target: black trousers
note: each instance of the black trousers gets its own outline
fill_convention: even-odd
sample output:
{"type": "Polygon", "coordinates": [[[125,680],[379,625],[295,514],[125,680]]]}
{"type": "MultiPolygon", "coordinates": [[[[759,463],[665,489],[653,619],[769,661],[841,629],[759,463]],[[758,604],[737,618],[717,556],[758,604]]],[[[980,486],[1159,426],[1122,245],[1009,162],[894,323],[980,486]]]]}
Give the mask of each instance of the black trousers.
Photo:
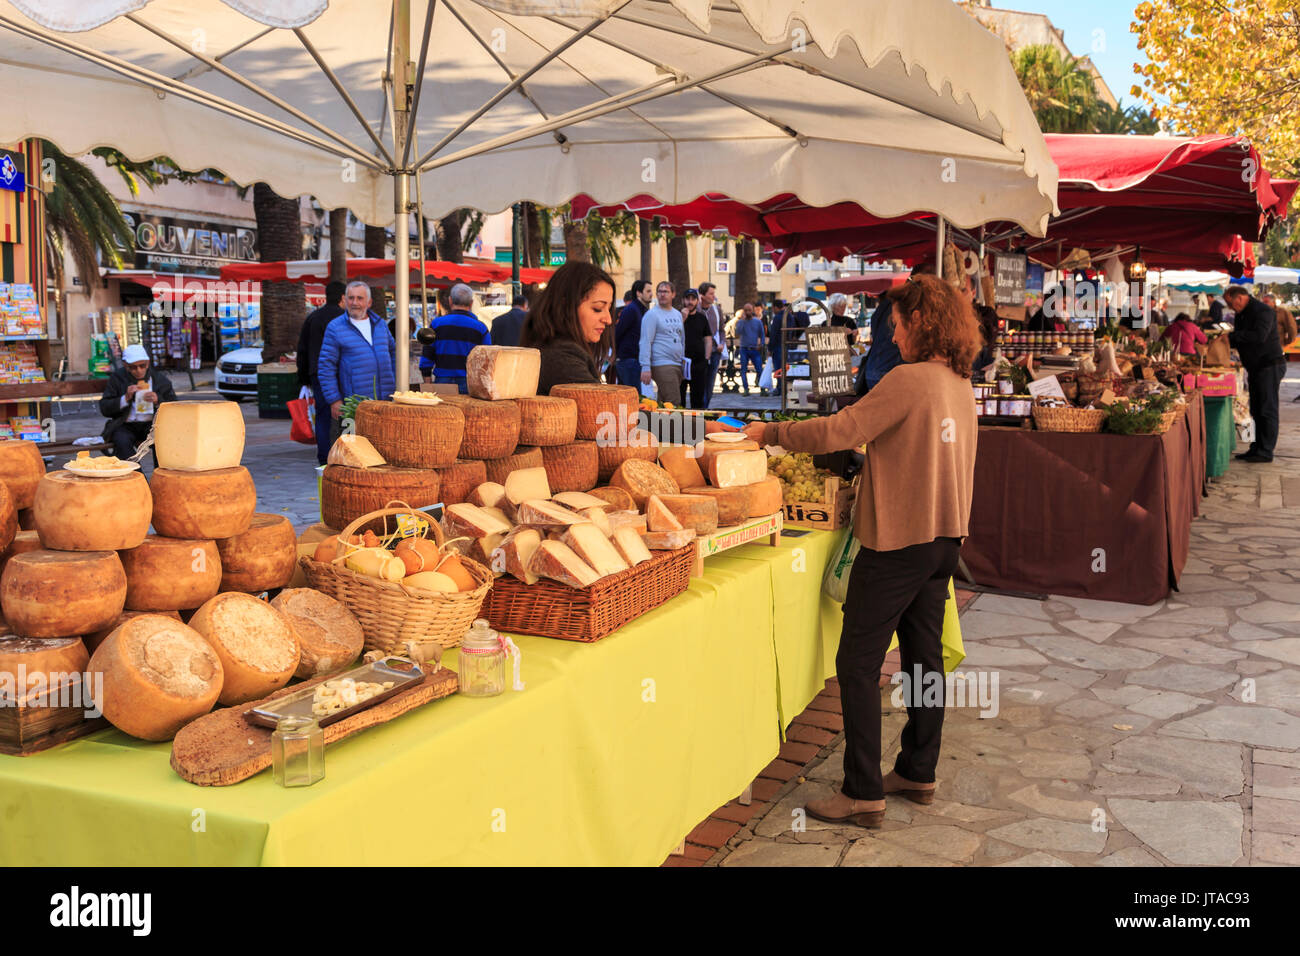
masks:
{"type": "Polygon", "coordinates": [[[694,409],[707,409],[709,404],[709,394],[707,390],[710,380],[710,363],[702,359],[692,359],[691,364],[692,373],[689,379],[684,378],[681,387],[681,407],[688,407],[694,409]]]}
{"type": "Polygon", "coordinates": [[[124,422],[113,431],[110,439],[113,446],[113,453],[115,457],[124,460],[134,456],[139,445],[148,435],[151,425],[149,421],[143,422],[124,422]]]}
{"type": "Polygon", "coordinates": [[[1281,362],[1248,371],[1247,382],[1251,415],[1255,422],[1255,440],[1251,449],[1262,456],[1273,457],[1279,429],[1279,399],[1280,385],[1286,373],[1286,362],[1281,362]]]}
{"type": "Polygon", "coordinates": [[[881,694],[879,678],[892,634],[898,632],[902,671],[911,685],[905,684],[908,720],[901,736],[901,749],[893,770],[910,782],[933,783],[940,749],[944,693],[939,690],[937,706],[921,694],[928,681],[944,681],[941,638],[949,582],[957,566],[960,544],[956,538],[942,538],[890,552],[861,549],[852,567],[844,610],[844,622],[836,661],[846,736],[843,793],[857,800],[883,799],[881,763],[881,694]],[[922,675],[920,687],[915,680],[918,666],[922,675]]]}

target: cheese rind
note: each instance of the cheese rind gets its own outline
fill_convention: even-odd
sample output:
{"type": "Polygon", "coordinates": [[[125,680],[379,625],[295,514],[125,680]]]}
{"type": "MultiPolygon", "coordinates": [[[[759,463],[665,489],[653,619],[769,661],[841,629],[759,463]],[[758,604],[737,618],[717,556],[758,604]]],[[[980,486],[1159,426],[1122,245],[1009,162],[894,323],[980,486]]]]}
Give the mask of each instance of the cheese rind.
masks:
{"type": "Polygon", "coordinates": [[[247,530],[241,534],[215,541],[221,560],[221,590],[254,593],[285,587],[292,578],[297,559],[293,526],[284,515],[255,513],[247,530]]]}
{"type": "Polygon", "coordinates": [[[12,496],[7,486],[0,482],[0,552],[4,552],[11,544],[18,532],[19,526],[17,511],[14,505],[12,496]]]}
{"type": "Polygon", "coordinates": [[[133,737],[154,741],[169,740],[187,723],[211,710],[221,694],[225,676],[220,656],[196,630],[162,614],[143,614],[125,621],[109,635],[90,658],[88,672],[99,678],[93,682],[96,703],[111,724],[133,737]]]}
{"type": "Polygon", "coordinates": [[[640,563],[651,560],[652,556],[637,530],[629,525],[615,529],[612,542],[622,558],[630,567],[634,567],[640,563]]]}
{"type": "Polygon", "coordinates": [[[747,486],[748,494],[747,518],[764,517],[783,510],[783,497],[780,479],[773,475],[747,486]]]}
{"type": "MultiPolygon", "coordinates": [[[[658,498],[660,505],[672,514],[682,527],[691,528],[700,536],[712,535],[719,527],[719,514],[717,502],[709,496],[682,494],[680,495],[666,495],[658,498]]],[[[651,531],[666,530],[674,530],[670,528],[658,528],[651,526],[651,531]]]]}
{"type": "Polygon", "coordinates": [[[658,495],[649,495],[646,504],[646,516],[648,528],[651,532],[661,532],[682,530],[683,526],[666,506],[658,495]]]}
{"type": "Polygon", "coordinates": [[[591,489],[587,493],[608,502],[611,510],[622,511],[635,510],[636,504],[633,498],[625,489],[608,486],[604,486],[591,489]]]}
{"type": "Polygon", "coordinates": [[[579,514],[567,508],[544,499],[534,499],[521,504],[516,513],[516,524],[548,529],[561,529],[588,520],[579,514]]]}
{"type": "Polygon", "coordinates": [[[636,424],[638,419],[640,397],[636,389],[629,386],[578,383],[553,385],[550,395],[572,399],[577,405],[577,440],[597,440],[603,431],[606,437],[636,424]]]}
{"type": "Polygon", "coordinates": [[[545,446],[569,444],[575,441],[577,428],[577,405],[572,399],[554,396],[519,397],[515,400],[520,410],[520,444],[531,446],[545,446]]]}
{"type": "Polygon", "coordinates": [[[14,690],[19,701],[26,699],[28,692],[47,694],[57,689],[69,675],[85,673],[89,655],[83,641],[77,637],[57,638],[29,638],[6,635],[0,637],[0,674],[7,674],[12,678],[14,690]],[[20,677],[25,683],[18,684],[20,677]]]}
{"type": "Polygon", "coordinates": [[[150,483],[153,500],[152,522],[157,533],[166,537],[209,539],[226,538],[241,534],[249,528],[256,506],[256,490],[249,471],[241,466],[200,472],[177,471],[160,467],[154,470],[150,483]]]}
{"type": "Polygon", "coordinates": [[[464,433],[458,454],[460,459],[498,459],[508,456],[519,445],[520,415],[518,406],[511,400],[487,401],[465,395],[448,395],[443,397],[446,403],[461,410],[465,419],[464,433]]]}
{"type": "Polygon", "coordinates": [[[127,578],[118,554],[112,551],[74,552],[35,550],[13,557],[6,565],[0,580],[0,602],[8,627],[17,635],[28,637],[71,637],[101,630],[114,622],[124,609],[127,587],[127,578]]]}
{"type": "Polygon", "coordinates": [[[544,467],[544,461],[539,447],[520,445],[515,448],[513,452],[503,458],[484,461],[486,480],[505,485],[510,475],[517,471],[544,467]]]}
{"type": "Polygon", "coordinates": [[[749,485],[762,481],[768,476],[766,452],[760,450],[733,452],[721,455],[710,463],[711,481],[715,486],[723,488],[749,485]]]}
{"type": "Polygon", "coordinates": [[[451,464],[438,469],[440,480],[440,496],[443,504],[448,505],[464,502],[475,488],[485,483],[487,479],[485,464],[482,460],[458,459],[451,464]]]}
{"type": "Polygon", "coordinates": [[[529,570],[540,577],[544,577],[575,588],[585,588],[596,582],[600,578],[597,572],[576,555],[572,549],[560,541],[547,540],[542,541],[529,563],[529,570]]]}
{"type": "Polygon", "coordinates": [[[538,349],[487,345],[472,348],[466,359],[466,377],[469,394],[475,398],[493,401],[512,399],[536,395],[540,371],[541,354],[538,349]]]}
{"type": "Polygon", "coordinates": [[[660,446],[658,456],[659,464],[671,475],[681,488],[693,487],[704,484],[705,480],[700,467],[697,449],[689,445],[674,445],[670,446],[660,446]]]}
{"type": "Polygon", "coordinates": [[[725,488],[718,488],[711,486],[683,488],[683,494],[710,497],[716,502],[718,510],[718,527],[731,527],[743,522],[749,517],[751,490],[756,485],[725,488]]]}
{"type": "Polygon", "coordinates": [[[677,494],[680,490],[678,485],[665,470],[650,462],[638,459],[630,459],[618,467],[611,479],[611,484],[628,492],[638,508],[644,508],[648,497],[653,494],[677,494]]]}
{"type": "MultiPolygon", "coordinates": [[[[137,547],[119,552],[128,583],[125,605],[127,609],[139,611],[175,611],[197,608],[219,592],[223,582],[223,563],[217,544],[211,540],[170,538],[151,535],[137,547]]],[[[288,531],[292,540],[292,526],[288,531]]]]}
{"type": "Polygon", "coordinates": [[[100,630],[84,635],[82,639],[88,652],[93,654],[109,635],[128,620],[147,614],[162,614],[180,623],[181,619],[180,611],[146,611],[124,610],[120,616],[111,624],[100,630]]]}
{"type": "Polygon", "coordinates": [[[591,441],[578,441],[568,444],[541,447],[544,468],[552,492],[586,492],[598,484],[599,462],[597,444],[591,441]]]}
{"type": "Polygon", "coordinates": [[[647,548],[654,550],[675,550],[693,542],[697,537],[694,531],[689,529],[672,531],[658,532],[648,532],[641,535],[643,541],[647,548]]]}
{"type": "Polygon", "coordinates": [[[327,457],[327,464],[335,464],[361,468],[381,466],[387,463],[366,437],[354,434],[344,434],[339,437],[331,447],[327,457]]]}
{"type": "Polygon", "coordinates": [[[332,597],[310,588],[283,589],[270,605],[284,615],[292,625],[300,645],[299,661],[294,676],[304,679],[345,669],[361,655],[364,645],[364,635],[361,625],[351,611],[332,597]]]}
{"type": "Polygon", "coordinates": [[[154,426],[154,447],[159,468],[183,471],[207,471],[235,467],[241,463],[245,440],[245,428],[242,412],[237,402],[224,401],[166,402],[158,405],[154,426]]]}
{"type": "Polygon", "coordinates": [[[270,605],[247,594],[231,592],[217,595],[197,610],[188,624],[212,646],[220,661],[225,676],[218,702],[227,706],[261,698],[285,685],[297,669],[300,658],[300,644],[291,621],[270,605]]]}
{"type": "Polygon", "coordinates": [[[562,541],[583,561],[601,577],[627,570],[628,566],[611,543],[608,537],[593,522],[585,522],[571,526],[563,536],[562,541]]]}
{"type": "Polygon", "coordinates": [[[19,511],[32,508],[36,491],[46,471],[44,460],[35,442],[21,439],[0,439],[0,483],[6,484],[15,508],[19,511]]]}
{"type": "Polygon", "coordinates": [[[116,478],[84,478],[65,471],[47,473],[37,489],[33,507],[33,514],[43,547],[65,551],[95,551],[118,550],[137,547],[147,535],[154,506],[149,484],[139,472],[116,478]]]}
{"type": "Polygon", "coordinates": [[[368,439],[372,446],[391,466],[414,469],[440,469],[452,464],[457,458],[465,432],[465,414],[452,404],[414,405],[384,401],[368,400],[359,403],[355,413],[355,433],[368,439]]]}
{"type": "Polygon", "coordinates": [[[658,458],[658,440],[652,433],[634,428],[628,431],[625,436],[614,437],[608,440],[597,440],[598,480],[607,481],[622,463],[630,459],[639,459],[649,462],[656,462],[658,458]]]}

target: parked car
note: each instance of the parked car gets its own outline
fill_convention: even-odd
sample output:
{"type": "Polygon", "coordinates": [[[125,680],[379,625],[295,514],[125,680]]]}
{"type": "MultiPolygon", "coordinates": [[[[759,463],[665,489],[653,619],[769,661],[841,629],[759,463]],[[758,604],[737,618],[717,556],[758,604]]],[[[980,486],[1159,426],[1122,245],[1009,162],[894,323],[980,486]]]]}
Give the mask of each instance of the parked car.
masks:
{"type": "Polygon", "coordinates": [[[215,376],[215,386],[219,394],[226,398],[237,401],[247,397],[256,399],[258,395],[258,368],[262,361],[262,349],[258,347],[244,347],[222,355],[217,365],[215,376]]]}

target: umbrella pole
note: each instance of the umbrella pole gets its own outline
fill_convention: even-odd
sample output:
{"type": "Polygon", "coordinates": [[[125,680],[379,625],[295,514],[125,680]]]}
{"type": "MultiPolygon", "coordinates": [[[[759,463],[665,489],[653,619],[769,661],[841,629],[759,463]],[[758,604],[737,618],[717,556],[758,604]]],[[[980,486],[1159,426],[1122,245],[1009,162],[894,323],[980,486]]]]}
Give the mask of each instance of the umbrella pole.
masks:
{"type": "Polygon", "coordinates": [[[937,219],[936,252],[936,275],[943,279],[944,276],[944,259],[946,232],[946,222],[943,216],[939,215],[937,219]]]}
{"type": "MultiPolygon", "coordinates": [[[[396,389],[400,391],[410,390],[409,233],[409,171],[404,163],[394,170],[395,256],[395,287],[396,389]]],[[[391,89],[394,112],[393,134],[395,156],[407,156],[406,143],[409,108],[409,51],[410,13],[409,0],[393,0],[391,68],[393,72],[391,89]]]]}

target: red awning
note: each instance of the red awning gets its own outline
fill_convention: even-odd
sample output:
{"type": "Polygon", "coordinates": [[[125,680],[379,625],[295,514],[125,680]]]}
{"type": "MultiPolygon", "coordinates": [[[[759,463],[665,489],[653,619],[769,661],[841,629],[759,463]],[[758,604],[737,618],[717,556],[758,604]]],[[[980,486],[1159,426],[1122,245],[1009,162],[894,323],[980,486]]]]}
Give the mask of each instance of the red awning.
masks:
{"type": "MultiPolygon", "coordinates": [[[[256,280],[323,283],[329,279],[330,260],[294,260],[259,263],[242,263],[223,266],[220,278],[230,281],[256,280]]],[[[456,263],[428,259],[425,264],[426,283],[436,288],[447,288],[459,282],[483,285],[511,280],[511,266],[484,260],[456,263]]],[[[396,268],[395,259],[349,258],[347,262],[347,280],[377,281],[382,285],[393,285],[396,268]]],[[[526,284],[545,283],[553,273],[547,269],[521,269],[521,281],[526,284]]],[[[410,263],[411,283],[419,283],[419,261],[413,258],[410,263]]]]}
{"type": "Polygon", "coordinates": [[[852,294],[863,293],[874,296],[878,296],[903,283],[908,279],[910,272],[896,273],[889,273],[872,275],[868,274],[825,281],[825,285],[827,293],[837,293],[852,294]]]}

